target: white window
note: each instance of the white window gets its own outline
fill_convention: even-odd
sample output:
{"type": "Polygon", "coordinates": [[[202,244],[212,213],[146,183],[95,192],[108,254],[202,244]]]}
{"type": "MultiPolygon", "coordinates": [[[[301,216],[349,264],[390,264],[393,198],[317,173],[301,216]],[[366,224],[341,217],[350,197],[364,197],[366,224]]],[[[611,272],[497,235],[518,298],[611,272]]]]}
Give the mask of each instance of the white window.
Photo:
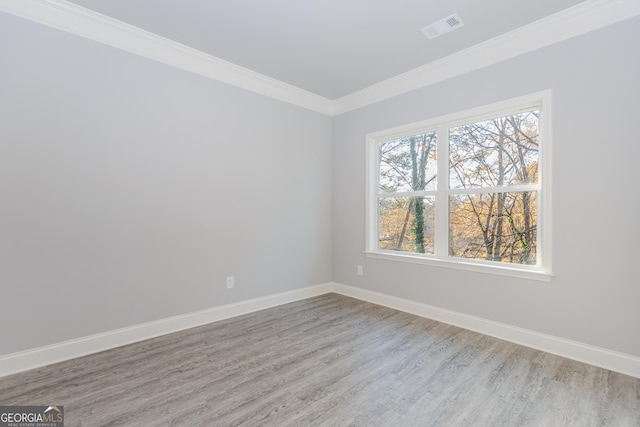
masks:
{"type": "Polygon", "coordinates": [[[367,135],[367,231],[366,254],[370,256],[546,280],[551,278],[550,154],[551,144],[550,120],[551,92],[547,91],[447,116],[367,135]]]}

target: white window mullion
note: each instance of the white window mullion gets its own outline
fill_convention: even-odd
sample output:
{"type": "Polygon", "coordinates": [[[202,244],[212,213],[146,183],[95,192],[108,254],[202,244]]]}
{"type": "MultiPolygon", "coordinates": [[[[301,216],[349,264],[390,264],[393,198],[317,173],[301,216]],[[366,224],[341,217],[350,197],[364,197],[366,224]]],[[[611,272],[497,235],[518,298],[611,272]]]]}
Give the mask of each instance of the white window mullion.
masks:
{"type": "Polygon", "coordinates": [[[381,198],[385,198],[385,197],[389,198],[410,197],[431,197],[436,195],[438,193],[435,191],[407,191],[405,192],[392,192],[380,193],[379,196],[381,198]]]}
{"type": "Polygon", "coordinates": [[[435,229],[435,246],[434,250],[436,257],[445,258],[448,256],[449,249],[449,203],[448,199],[449,177],[449,142],[448,127],[440,125],[437,129],[437,185],[436,206],[435,229]]]}
{"type": "Polygon", "coordinates": [[[472,188],[450,189],[447,191],[451,195],[483,194],[499,193],[520,192],[527,191],[531,192],[540,191],[540,186],[537,184],[530,184],[528,185],[507,186],[501,187],[484,187],[472,188]]]}

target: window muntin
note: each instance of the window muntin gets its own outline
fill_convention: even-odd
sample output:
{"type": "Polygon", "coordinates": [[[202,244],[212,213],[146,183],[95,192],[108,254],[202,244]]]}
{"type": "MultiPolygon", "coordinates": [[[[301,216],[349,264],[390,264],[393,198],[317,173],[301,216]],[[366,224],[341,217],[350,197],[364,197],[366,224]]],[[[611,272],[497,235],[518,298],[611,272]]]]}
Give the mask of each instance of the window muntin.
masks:
{"type": "Polygon", "coordinates": [[[441,263],[457,268],[472,265],[474,270],[499,270],[518,276],[517,271],[540,273],[550,278],[550,239],[549,190],[548,186],[550,159],[547,153],[550,146],[550,90],[533,95],[368,136],[368,185],[367,254],[414,262],[441,263]]]}

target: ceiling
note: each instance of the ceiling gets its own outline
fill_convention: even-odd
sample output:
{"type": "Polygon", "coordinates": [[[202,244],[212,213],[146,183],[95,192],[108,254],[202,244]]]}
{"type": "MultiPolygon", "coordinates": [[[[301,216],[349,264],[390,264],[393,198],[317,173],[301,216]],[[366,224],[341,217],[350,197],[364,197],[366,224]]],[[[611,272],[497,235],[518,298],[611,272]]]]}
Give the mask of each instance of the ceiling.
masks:
{"type": "Polygon", "coordinates": [[[340,98],[506,33],[584,2],[583,0],[363,0],[90,0],[71,0],[76,4],[188,46],[264,75],[331,100],[340,98]],[[464,24],[461,28],[430,40],[419,29],[457,12],[464,24]]]}

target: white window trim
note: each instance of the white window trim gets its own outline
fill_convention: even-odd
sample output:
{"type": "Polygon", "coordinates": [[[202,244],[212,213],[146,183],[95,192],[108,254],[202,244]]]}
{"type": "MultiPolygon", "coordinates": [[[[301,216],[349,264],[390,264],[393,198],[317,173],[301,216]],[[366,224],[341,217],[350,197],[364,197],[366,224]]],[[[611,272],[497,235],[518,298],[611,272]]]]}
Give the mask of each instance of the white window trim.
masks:
{"type": "MultiPolygon", "coordinates": [[[[366,227],[365,256],[374,258],[413,263],[544,281],[550,281],[552,276],[551,171],[551,144],[551,110],[552,90],[547,90],[443,116],[372,133],[366,135],[366,227]],[[538,209],[538,264],[534,266],[514,264],[505,264],[465,259],[383,250],[378,249],[378,220],[377,216],[379,167],[377,143],[381,140],[387,140],[429,130],[436,130],[439,135],[446,135],[450,126],[494,117],[498,114],[510,114],[519,109],[529,108],[535,105],[540,105],[539,137],[541,142],[539,149],[539,183],[530,187],[539,190],[538,209]],[[445,127],[447,132],[441,133],[445,127]]],[[[449,157],[438,155],[438,190],[442,190],[448,184],[449,157]]],[[[439,246],[449,244],[447,239],[438,238],[438,235],[449,235],[448,222],[436,222],[436,253],[447,253],[448,249],[443,251],[439,246]]],[[[436,194],[436,206],[448,207],[448,193],[444,191],[428,191],[431,195],[436,194]]],[[[448,138],[438,137],[437,148],[438,152],[444,152],[442,144],[448,145],[448,138]]],[[[518,186],[519,190],[526,186],[518,186]]],[[[464,193],[470,192],[465,188],[464,193]]]]}

